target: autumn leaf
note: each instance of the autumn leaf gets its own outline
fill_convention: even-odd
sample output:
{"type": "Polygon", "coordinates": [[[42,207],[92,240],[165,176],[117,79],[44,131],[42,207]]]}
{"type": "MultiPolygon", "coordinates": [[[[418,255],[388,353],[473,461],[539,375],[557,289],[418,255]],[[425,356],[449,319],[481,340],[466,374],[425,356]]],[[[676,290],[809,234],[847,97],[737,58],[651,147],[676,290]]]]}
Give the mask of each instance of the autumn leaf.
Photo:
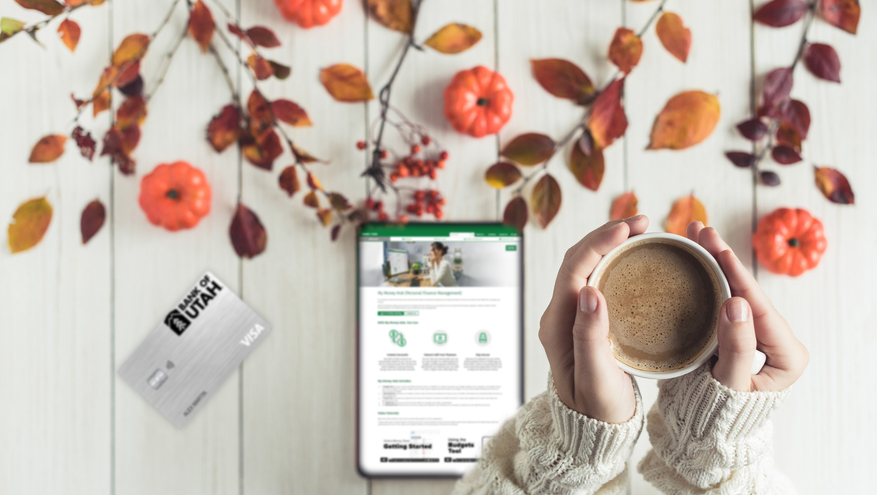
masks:
{"type": "Polygon", "coordinates": [[[81,33],[81,29],[77,22],[70,19],[64,19],[59,25],[57,31],[62,41],[71,52],[75,51],[77,45],[79,41],[81,33]]]}
{"type": "Polygon", "coordinates": [[[274,123],[269,102],[265,98],[258,89],[254,89],[248,98],[247,109],[249,113],[249,129],[254,138],[258,139],[272,128],[274,123]]]}
{"type": "Polygon", "coordinates": [[[314,208],[319,208],[319,201],[316,192],[313,190],[307,193],[303,199],[303,205],[314,208]]]}
{"type": "Polygon", "coordinates": [[[543,134],[535,133],[526,133],[516,137],[503,148],[499,154],[521,165],[530,166],[544,162],[554,154],[555,143],[551,138],[543,134]]]}
{"type": "Polygon", "coordinates": [[[520,231],[522,232],[528,220],[528,209],[525,201],[521,196],[516,196],[508,203],[504,211],[503,220],[503,224],[515,226],[520,231]]]}
{"type": "Polygon", "coordinates": [[[278,180],[279,182],[280,188],[287,192],[289,196],[292,196],[301,189],[295,166],[292,165],[285,168],[281,173],[278,180]]]}
{"type": "Polygon", "coordinates": [[[151,38],[147,35],[139,33],[135,33],[127,36],[122,41],[119,46],[114,52],[112,58],[112,65],[118,67],[123,67],[123,64],[141,59],[145,54],[151,38]]]}
{"type": "Polygon", "coordinates": [[[499,189],[506,187],[518,181],[522,176],[520,170],[514,164],[507,162],[497,162],[487,169],[485,176],[485,181],[492,187],[499,189]]]}
{"type": "Polygon", "coordinates": [[[119,67],[111,66],[104,69],[99,80],[98,84],[92,94],[92,98],[96,98],[108,89],[118,77],[119,73],[119,67]]]}
{"type": "Polygon", "coordinates": [[[336,241],[339,235],[340,231],[342,225],[339,223],[334,226],[331,230],[331,239],[333,242],[336,241]]]}
{"type": "Polygon", "coordinates": [[[0,18],[0,43],[21,31],[26,25],[26,23],[15,19],[3,17],[4,18],[0,18]]]}
{"type": "Polygon", "coordinates": [[[329,201],[333,208],[340,211],[345,211],[351,208],[351,205],[348,200],[345,196],[337,192],[333,192],[328,194],[329,201]]]}
{"type": "Polygon", "coordinates": [[[792,99],[783,107],[781,121],[783,124],[787,124],[795,129],[802,140],[806,139],[809,129],[811,121],[810,113],[807,105],[800,101],[792,99]]]}
{"type": "Polygon", "coordinates": [[[190,12],[188,23],[188,34],[198,44],[201,49],[202,53],[206,52],[210,45],[215,29],[215,23],[212,14],[202,0],[197,0],[194,4],[190,12]]]}
{"type": "Polygon", "coordinates": [[[275,117],[279,120],[295,127],[300,127],[311,126],[312,123],[304,109],[292,101],[284,99],[279,99],[271,102],[271,109],[275,117]]]}
{"type": "Polygon", "coordinates": [[[105,208],[101,201],[96,199],[90,202],[84,209],[81,216],[80,224],[80,228],[82,239],[82,243],[85,244],[100,230],[105,222],[106,212],[105,208]]]}
{"type": "Polygon", "coordinates": [[[75,141],[80,150],[81,155],[91,161],[96,150],[96,143],[90,133],[85,131],[82,127],[78,126],[72,131],[71,136],[75,141]]]}
{"type": "Polygon", "coordinates": [[[694,90],[680,93],[670,99],[656,118],[651,134],[651,141],[647,149],[684,149],[700,143],[712,133],[720,117],[720,106],[716,96],[700,91],[694,90]]]}
{"type": "Polygon", "coordinates": [[[272,68],[273,72],[275,78],[282,80],[286,79],[291,73],[291,68],[274,61],[268,59],[268,62],[272,68]]]}
{"type": "Polygon", "coordinates": [[[370,100],[374,98],[372,90],[364,73],[354,66],[347,64],[338,64],[322,69],[320,75],[320,81],[332,97],[337,101],[350,102],[360,102],[370,100]]]}
{"type": "Polygon", "coordinates": [[[835,169],[827,167],[814,167],[816,185],[825,197],[834,203],[843,204],[854,204],[854,194],[847,179],[842,173],[835,169]]]}
{"type": "Polygon", "coordinates": [[[323,226],[328,226],[331,222],[332,210],[327,208],[317,210],[317,214],[318,218],[321,222],[323,226]]]}
{"type": "Polygon", "coordinates": [[[246,34],[255,45],[267,48],[279,47],[281,44],[279,40],[271,29],[263,26],[255,26],[246,30],[246,34]]]}
{"type": "Polygon", "coordinates": [[[255,53],[252,53],[247,60],[247,64],[251,69],[257,80],[263,80],[272,76],[274,72],[272,65],[267,60],[255,53]]]}
{"type": "Polygon", "coordinates": [[[773,0],[764,4],[756,10],[752,18],[757,22],[774,27],[782,27],[790,25],[796,22],[802,18],[808,9],[808,4],[801,0],[773,0]]]}
{"type": "Polygon", "coordinates": [[[574,101],[581,105],[590,103],[593,99],[596,89],[588,76],[576,65],[564,59],[539,59],[530,61],[533,74],[538,83],[547,91],[554,96],[574,101]]]}
{"type": "Polygon", "coordinates": [[[776,144],[785,145],[790,147],[800,153],[802,145],[802,140],[797,130],[791,125],[785,122],[781,122],[777,129],[775,134],[776,144]]]}
{"type": "Polygon", "coordinates": [[[413,10],[411,0],[367,0],[367,6],[370,14],[381,24],[390,29],[398,31],[407,34],[411,34],[413,27],[413,10]]]}
{"type": "Polygon", "coordinates": [[[274,160],[282,154],[282,148],[279,136],[274,130],[270,130],[261,137],[246,142],[241,146],[242,153],[249,162],[259,168],[266,170],[272,170],[274,160]]]}
{"type": "Polygon", "coordinates": [[[692,37],[690,29],[685,27],[680,16],[671,12],[666,12],[658,20],[656,26],[656,33],[662,44],[669,53],[682,62],[685,63],[691,47],[692,37]]]}
{"type": "MultiPolygon", "coordinates": [[[[126,87],[133,83],[138,79],[141,79],[141,85],[142,81],[139,74],[140,64],[139,60],[132,64],[128,65],[127,69],[120,73],[112,84],[114,86],[121,89],[122,92],[131,96],[128,92],[131,88],[127,88],[126,87]],[[122,87],[127,89],[123,90],[122,91],[122,87]]],[[[136,93],[139,94],[141,91],[137,89],[136,93]]],[[[142,85],[140,89],[142,90],[142,85]]]]}
{"type": "Polygon", "coordinates": [[[638,199],[632,190],[621,195],[613,201],[610,211],[610,221],[628,218],[637,214],[637,209],[638,199]]]}
{"type": "Polygon", "coordinates": [[[235,251],[239,257],[247,258],[251,258],[261,253],[265,250],[267,242],[267,233],[257,215],[251,210],[242,204],[239,203],[229,229],[230,238],[235,251]]]}
{"type": "Polygon", "coordinates": [[[424,44],[442,53],[449,54],[454,54],[462,52],[470,48],[478,42],[482,38],[482,33],[474,27],[458,23],[451,23],[444,26],[427,39],[424,44]]]}
{"type": "Polygon", "coordinates": [[[92,104],[93,113],[93,117],[97,117],[101,113],[109,108],[111,103],[111,94],[110,90],[104,90],[101,94],[93,99],[92,104]]]}
{"type": "Polygon", "coordinates": [[[15,0],[17,4],[26,9],[36,10],[50,16],[55,16],[63,12],[65,6],[53,0],[15,0]]]}
{"type": "Polygon", "coordinates": [[[115,126],[120,129],[124,129],[133,124],[142,124],[145,119],[147,114],[146,101],[142,96],[135,96],[125,100],[117,111],[115,126]]]}
{"type": "Polygon", "coordinates": [[[616,139],[624,135],[628,126],[628,122],[623,108],[621,104],[621,97],[625,78],[620,78],[608,85],[595,99],[588,122],[588,128],[597,147],[605,149],[616,139]]]}
{"type": "Polygon", "coordinates": [[[317,158],[313,156],[308,152],[300,148],[294,144],[291,145],[292,152],[297,162],[302,163],[310,163],[317,162],[328,163],[325,161],[317,158]]]}
{"type": "Polygon", "coordinates": [[[12,254],[30,249],[41,241],[51,221],[53,213],[52,207],[44,197],[39,197],[22,203],[13,214],[13,221],[9,225],[7,230],[8,236],[8,245],[12,254]]]}
{"type": "Polygon", "coordinates": [[[579,146],[573,145],[571,151],[568,166],[569,169],[580,183],[585,187],[593,191],[597,191],[603,178],[604,170],[604,157],[601,148],[595,148],[590,155],[586,155],[579,146]]]}
{"type": "Polygon", "coordinates": [[[860,16],[860,6],[858,0],[820,0],[818,3],[820,13],[825,20],[832,25],[853,34],[857,34],[857,28],[860,16]]]}
{"type": "Polygon", "coordinates": [[[48,135],[41,138],[33,147],[29,159],[29,163],[47,163],[52,162],[59,158],[64,152],[64,147],[67,138],[63,135],[57,134],[55,135],[48,135]]]}
{"type": "Polygon", "coordinates": [[[793,77],[791,68],[784,67],[772,70],[765,79],[763,90],[763,95],[764,105],[768,107],[773,107],[777,106],[789,97],[793,84],[793,77]]]}
{"type": "Polygon", "coordinates": [[[587,155],[591,154],[595,148],[595,145],[593,137],[589,129],[585,128],[583,134],[576,143],[583,153],[587,155]]]}
{"type": "Polygon", "coordinates": [[[734,151],[730,151],[725,153],[726,157],[736,166],[742,168],[748,168],[755,164],[756,157],[752,154],[747,152],[734,151]]]}
{"type": "Polygon", "coordinates": [[[534,187],[531,194],[531,204],[534,215],[544,230],[556,215],[559,210],[562,200],[561,191],[558,183],[550,174],[546,173],[537,183],[534,187]]]}
{"type": "Polygon", "coordinates": [[[799,153],[791,147],[784,145],[778,145],[773,148],[771,152],[772,157],[778,164],[787,165],[799,162],[802,159],[799,153]]]}
{"type": "Polygon", "coordinates": [[[691,194],[676,201],[673,205],[667,220],[667,225],[666,232],[673,233],[685,237],[688,224],[693,221],[699,221],[707,226],[707,214],[702,203],[691,194]]]}
{"type": "Polygon", "coordinates": [[[608,57],[624,74],[628,74],[638,63],[641,57],[643,50],[642,40],[630,29],[619,27],[616,31],[609,48],[608,57]]]}
{"type": "Polygon", "coordinates": [[[825,80],[839,83],[841,82],[839,74],[841,67],[838,55],[834,48],[829,45],[820,43],[812,43],[808,45],[804,54],[804,63],[808,70],[816,77],[825,80]]]}
{"type": "Polygon", "coordinates": [[[207,138],[211,145],[217,152],[221,152],[225,149],[239,140],[241,133],[241,115],[235,104],[229,104],[222,108],[219,114],[213,117],[207,127],[207,138]]]}
{"type": "Polygon", "coordinates": [[[767,125],[757,118],[754,118],[738,123],[736,127],[743,137],[751,141],[757,141],[761,139],[766,135],[768,130],[767,125]]]}
{"type": "Polygon", "coordinates": [[[771,171],[761,171],[759,174],[759,178],[762,184],[767,186],[772,187],[778,186],[781,182],[779,176],[775,173],[771,171]]]}

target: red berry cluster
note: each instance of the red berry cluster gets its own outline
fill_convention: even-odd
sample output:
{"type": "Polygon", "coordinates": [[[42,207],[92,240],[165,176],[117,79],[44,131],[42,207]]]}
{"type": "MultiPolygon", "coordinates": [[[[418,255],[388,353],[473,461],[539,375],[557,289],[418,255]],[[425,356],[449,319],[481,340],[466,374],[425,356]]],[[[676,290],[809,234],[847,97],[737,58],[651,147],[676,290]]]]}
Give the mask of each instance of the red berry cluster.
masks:
{"type": "MultiPolygon", "coordinates": [[[[389,176],[390,182],[396,182],[399,178],[428,176],[431,179],[436,179],[438,169],[443,169],[448,155],[448,151],[443,151],[438,155],[438,159],[425,159],[417,157],[421,150],[419,145],[415,144],[410,147],[410,154],[401,159],[392,166],[393,170],[389,176]]],[[[428,140],[428,136],[424,136],[424,141],[428,140]]]]}
{"type": "Polygon", "coordinates": [[[382,200],[375,201],[373,198],[370,197],[366,199],[365,204],[366,209],[376,212],[380,221],[385,221],[388,219],[388,215],[384,209],[384,204],[382,200]]]}
{"type": "Polygon", "coordinates": [[[413,196],[414,202],[406,206],[406,211],[417,216],[421,216],[425,213],[434,215],[436,219],[441,219],[443,215],[442,207],[445,205],[446,201],[441,195],[439,191],[434,189],[419,189],[414,192],[413,196]]]}

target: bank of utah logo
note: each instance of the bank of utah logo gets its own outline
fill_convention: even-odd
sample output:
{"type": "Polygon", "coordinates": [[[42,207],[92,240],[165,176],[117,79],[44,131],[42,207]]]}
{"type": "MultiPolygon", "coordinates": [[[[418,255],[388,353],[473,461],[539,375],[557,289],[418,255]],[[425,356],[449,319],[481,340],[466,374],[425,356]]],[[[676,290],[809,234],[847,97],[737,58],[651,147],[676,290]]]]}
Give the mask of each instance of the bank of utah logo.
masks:
{"type": "Polygon", "coordinates": [[[164,324],[174,331],[177,335],[181,335],[191,324],[190,320],[178,310],[174,309],[164,318],[164,324]]]}

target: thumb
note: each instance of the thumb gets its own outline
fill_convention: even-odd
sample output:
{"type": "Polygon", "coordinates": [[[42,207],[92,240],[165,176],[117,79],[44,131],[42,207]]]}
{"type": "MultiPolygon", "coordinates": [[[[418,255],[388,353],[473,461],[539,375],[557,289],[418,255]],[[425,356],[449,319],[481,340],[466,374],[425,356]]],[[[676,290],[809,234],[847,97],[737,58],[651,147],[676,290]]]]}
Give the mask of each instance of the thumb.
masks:
{"type": "Polygon", "coordinates": [[[586,286],[581,289],[573,330],[574,357],[575,363],[575,380],[601,380],[617,368],[608,342],[609,321],[605,298],[595,287],[586,286]]]}
{"type": "Polygon", "coordinates": [[[729,388],[739,391],[750,391],[751,385],[751,369],[757,342],[751,314],[751,310],[747,301],[741,297],[732,297],[725,302],[720,311],[718,327],[718,360],[713,368],[712,374],[715,379],[729,388]]]}

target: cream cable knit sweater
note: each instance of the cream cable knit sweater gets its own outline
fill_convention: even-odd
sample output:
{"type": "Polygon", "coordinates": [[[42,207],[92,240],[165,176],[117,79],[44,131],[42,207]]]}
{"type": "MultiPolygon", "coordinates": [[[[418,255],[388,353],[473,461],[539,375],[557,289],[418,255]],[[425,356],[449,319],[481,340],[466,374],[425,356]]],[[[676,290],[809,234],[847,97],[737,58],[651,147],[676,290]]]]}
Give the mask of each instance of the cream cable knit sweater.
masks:
{"type": "MultiPolygon", "coordinates": [[[[678,378],[658,381],[659,397],[648,414],[648,433],[652,447],[636,468],[646,479],[665,494],[703,494],[718,495],[795,493],[785,477],[773,471],[771,449],[772,427],[767,418],[787,397],[789,389],[777,392],[740,392],[729,389],[714,379],[709,361],[695,371],[678,378]]],[[[626,464],[644,424],[642,399],[635,380],[636,412],[627,423],[611,424],[587,417],[567,407],[559,398],[550,371],[547,390],[524,405],[515,416],[507,420],[485,447],[479,462],[456,483],[452,495],[513,495],[534,494],[621,495],[629,482],[626,464]]]]}

